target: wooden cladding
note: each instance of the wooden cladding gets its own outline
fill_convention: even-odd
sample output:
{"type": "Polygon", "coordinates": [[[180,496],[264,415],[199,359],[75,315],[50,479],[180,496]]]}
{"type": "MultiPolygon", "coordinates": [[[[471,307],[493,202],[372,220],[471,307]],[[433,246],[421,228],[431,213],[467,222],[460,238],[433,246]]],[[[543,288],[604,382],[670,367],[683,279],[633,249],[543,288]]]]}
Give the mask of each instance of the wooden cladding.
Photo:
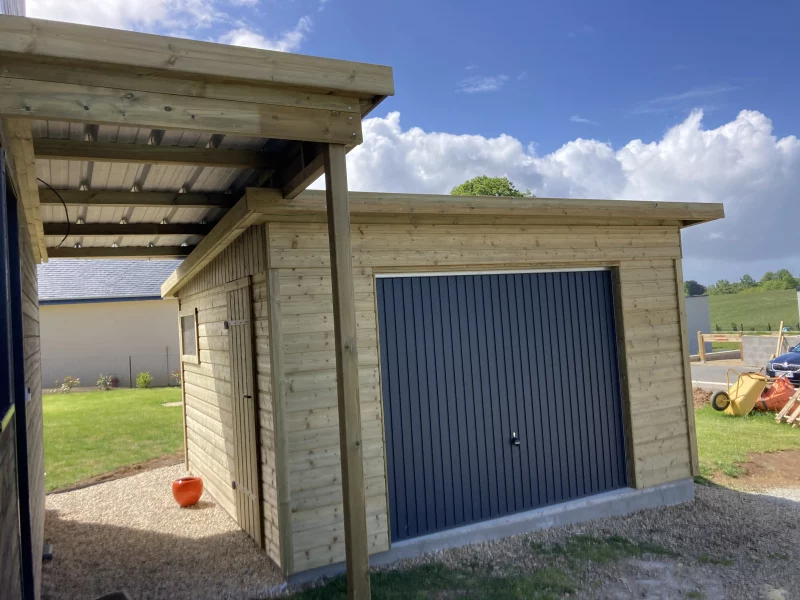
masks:
{"type": "Polygon", "coordinates": [[[235,463],[235,479],[232,483],[237,511],[237,522],[256,542],[260,547],[264,547],[262,516],[261,480],[260,471],[259,416],[255,386],[255,367],[251,288],[250,277],[246,277],[232,284],[226,285],[227,307],[231,381],[231,398],[235,463]]]}
{"type": "Polygon", "coordinates": [[[251,276],[264,271],[265,245],[263,225],[253,225],[248,228],[228,246],[214,258],[193,278],[177,293],[180,298],[204,291],[247,276],[251,276]]]}

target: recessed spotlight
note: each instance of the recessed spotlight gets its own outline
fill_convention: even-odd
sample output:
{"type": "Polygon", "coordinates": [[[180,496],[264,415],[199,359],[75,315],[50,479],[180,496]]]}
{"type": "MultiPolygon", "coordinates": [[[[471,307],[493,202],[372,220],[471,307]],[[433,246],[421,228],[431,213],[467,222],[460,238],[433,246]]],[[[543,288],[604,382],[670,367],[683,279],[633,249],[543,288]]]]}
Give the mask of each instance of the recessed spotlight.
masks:
{"type": "Polygon", "coordinates": [[[179,245],[182,247],[188,247],[188,244],[185,242],[183,242],[179,245]]]}
{"type": "Polygon", "coordinates": [[[116,242],[113,242],[111,246],[113,248],[118,248],[119,246],[120,245],[116,242]]]}
{"type": "Polygon", "coordinates": [[[148,247],[151,248],[155,247],[155,245],[152,241],[148,243],[148,247]]]}
{"type": "Polygon", "coordinates": [[[81,225],[85,224],[85,222],[83,218],[79,217],[76,220],[76,225],[81,225]]]}
{"type": "Polygon", "coordinates": [[[81,244],[76,242],[73,246],[74,249],[79,249],[83,246],[81,244]]]}
{"type": "Polygon", "coordinates": [[[127,225],[128,223],[127,219],[123,217],[123,218],[120,219],[119,224],[122,225],[127,225]]]}
{"type": "Polygon", "coordinates": [[[162,225],[168,225],[169,223],[167,219],[168,218],[163,218],[160,223],[162,225]]]}

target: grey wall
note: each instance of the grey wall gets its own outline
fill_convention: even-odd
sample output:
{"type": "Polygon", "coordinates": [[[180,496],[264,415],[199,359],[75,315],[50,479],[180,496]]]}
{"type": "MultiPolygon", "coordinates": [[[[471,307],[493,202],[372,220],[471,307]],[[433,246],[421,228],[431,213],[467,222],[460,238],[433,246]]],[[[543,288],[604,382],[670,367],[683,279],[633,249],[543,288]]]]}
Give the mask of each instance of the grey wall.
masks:
{"type": "MultiPolygon", "coordinates": [[[[743,360],[745,365],[749,366],[762,367],[766,366],[768,360],[776,353],[778,338],[777,334],[773,336],[743,336],[743,360]]],[[[800,343],[800,336],[783,336],[788,345],[784,344],[784,349],[800,343]]]]}
{"type": "Polygon", "coordinates": [[[129,356],[134,380],[138,372],[149,371],[154,378],[153,387],[169,385],[169,372],[179,368],[178,315],[177,299],[137,301],[48,305],[41,306],[40,313],[42,368],[42,384],[45,389],[54,389],[56,380],[61,380],[67,375],[80,378],[82,387],[94,387],[100,374],[117,374],[122,388],[129,385],[129,356]]]}
{"type": "MultiPolygon", "coordinates": [[[[690,354],[694,355],[699,353],[697,332],[710,333],[711,331],[709,305],[709,300],[708,296],[688,296],[685,300],[690,354]]],[[[711,343],[706,341],[706,352],[711,352],[711,343]]]]}

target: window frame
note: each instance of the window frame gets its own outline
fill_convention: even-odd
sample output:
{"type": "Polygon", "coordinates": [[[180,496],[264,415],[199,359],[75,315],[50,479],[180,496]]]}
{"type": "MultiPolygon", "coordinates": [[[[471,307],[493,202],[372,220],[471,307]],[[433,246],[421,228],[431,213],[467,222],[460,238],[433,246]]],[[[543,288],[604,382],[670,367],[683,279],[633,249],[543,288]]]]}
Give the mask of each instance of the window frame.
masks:
{"type": "Polygon", "coordinates": [[[179,311],[179,336],[181,361],[196,364],[200,363],[199,335],[198,318],[198,312],[197,307],[189,310],[179,311]],[[184,350],[184,318],[193,316],[194,322],[195,350],[195,354],[186,354],[184,350]]]}

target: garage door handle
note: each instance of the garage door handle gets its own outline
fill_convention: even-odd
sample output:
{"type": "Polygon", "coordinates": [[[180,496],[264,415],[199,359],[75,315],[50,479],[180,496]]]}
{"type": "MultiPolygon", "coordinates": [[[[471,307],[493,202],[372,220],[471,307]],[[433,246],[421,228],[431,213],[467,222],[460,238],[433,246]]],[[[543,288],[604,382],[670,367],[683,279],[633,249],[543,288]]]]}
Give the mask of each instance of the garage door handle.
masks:
{"type": "Polygon", "coordinates": [[[520,438],[518,437],[516,432],[512,432],[511,437],[511,441],[512,445],[517,446],[519,446],[521,442],[520,443],[520,438]]]}
{"type": "Polygon", "coordinates": [[[243,394],[243,398],[246,399],[252,399],[252,396],[248,394],[243,394]]]}

